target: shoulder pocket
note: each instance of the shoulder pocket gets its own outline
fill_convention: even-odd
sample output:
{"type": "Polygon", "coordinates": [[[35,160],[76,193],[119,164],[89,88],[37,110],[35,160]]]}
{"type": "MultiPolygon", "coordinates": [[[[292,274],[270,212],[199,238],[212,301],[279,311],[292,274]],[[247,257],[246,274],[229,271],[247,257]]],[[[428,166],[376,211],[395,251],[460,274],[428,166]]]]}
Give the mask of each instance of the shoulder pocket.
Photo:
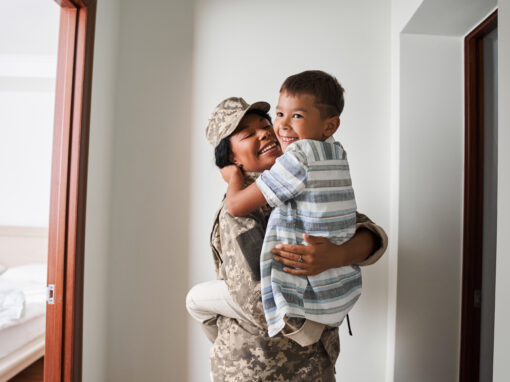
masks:
{"type": "Polygon", "coordinates": [[[253,274],[253,278],[256,282],[260,280],[260,256],[265,232],[259,225],[255,225],[254,227],[244,232],[237,237],[237,242],[248,265],[253,274]]]}

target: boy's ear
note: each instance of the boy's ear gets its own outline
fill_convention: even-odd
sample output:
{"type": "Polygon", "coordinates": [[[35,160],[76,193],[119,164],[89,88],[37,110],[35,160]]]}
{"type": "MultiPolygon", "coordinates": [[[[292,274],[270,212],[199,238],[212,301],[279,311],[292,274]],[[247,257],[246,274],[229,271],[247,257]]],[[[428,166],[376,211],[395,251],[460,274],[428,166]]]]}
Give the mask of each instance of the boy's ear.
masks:
{"type": "Polygon", "coordinates": [[[326,138],[328,138],[334,134],[337,130],[340,124],[340,120],[339,116],[332,116],[334,117],[327,118],[324,122],[324,134],[326,138]]]}

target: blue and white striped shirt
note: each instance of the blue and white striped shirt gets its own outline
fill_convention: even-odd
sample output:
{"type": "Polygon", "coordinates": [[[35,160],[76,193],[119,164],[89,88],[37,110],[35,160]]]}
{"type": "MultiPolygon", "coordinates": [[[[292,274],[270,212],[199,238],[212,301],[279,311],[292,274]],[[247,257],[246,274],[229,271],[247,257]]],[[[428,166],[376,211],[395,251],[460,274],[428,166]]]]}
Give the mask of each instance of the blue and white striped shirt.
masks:
{"type": "Polygon", "coordinates": [[[297,141],[289,145],[285,153],[277,159],[272,168],[263,172],[256,182],[269,204],[275,208],[271,214],[265,236],[260,260],[262,297],[269,335],[274,336],[285,327],[284,316],[304,318],[331,326],[338,326],[361,295],[361,274],[358,266],[352,266],[330,269],[313,276],[297,276],[284,272],[282,264],[274,261],[271,250],[277,243],[305,244],[302,233],[325,237],[336,244],[341,244],[351,238],[355,233],[356,221],[356,206],[346,154],[339,142],[330,137],[325,142],[306,139],[297,141]]]}

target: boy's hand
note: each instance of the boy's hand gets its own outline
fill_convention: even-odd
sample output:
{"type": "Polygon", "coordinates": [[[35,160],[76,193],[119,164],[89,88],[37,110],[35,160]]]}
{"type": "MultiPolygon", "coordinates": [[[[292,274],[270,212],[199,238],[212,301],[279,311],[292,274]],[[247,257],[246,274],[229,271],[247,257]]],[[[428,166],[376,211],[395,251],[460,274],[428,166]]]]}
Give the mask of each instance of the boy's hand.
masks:
{"type": "Polygon", "coordinates": [[[331,261],[331,255],[334,250],[335,245],[326,238],[303,234],[303,238],[310,245],[302,245],[280,244],[273,248],[272,253],[275,254],[274,259],[286,265],[282,270],[295,275],[316,275],[328,269],[335,267],[331,261]]]}
{"type": "Polygon", "coordinates": [[[234,177],[239,177],[242,179],[243,175],[242,171],[238,166],[234,165],[228,165],[228,166],[222,168],[220,171],[223,178],[226,183],[230,183],[230,182],[233,178],[234,177]]]}

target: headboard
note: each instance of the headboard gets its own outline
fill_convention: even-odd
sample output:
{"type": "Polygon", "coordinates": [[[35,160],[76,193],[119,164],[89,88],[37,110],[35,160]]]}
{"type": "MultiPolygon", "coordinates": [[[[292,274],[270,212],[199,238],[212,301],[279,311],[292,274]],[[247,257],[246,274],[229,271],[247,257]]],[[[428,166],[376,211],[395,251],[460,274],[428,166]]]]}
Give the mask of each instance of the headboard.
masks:
{"type": "Polygon", "coordinates": [[[0,263],[8,267],[16,266],[31,263],[47,263],[48,251],[48,227],[42,227],[6,226],[0,226],[0,263]]]}

